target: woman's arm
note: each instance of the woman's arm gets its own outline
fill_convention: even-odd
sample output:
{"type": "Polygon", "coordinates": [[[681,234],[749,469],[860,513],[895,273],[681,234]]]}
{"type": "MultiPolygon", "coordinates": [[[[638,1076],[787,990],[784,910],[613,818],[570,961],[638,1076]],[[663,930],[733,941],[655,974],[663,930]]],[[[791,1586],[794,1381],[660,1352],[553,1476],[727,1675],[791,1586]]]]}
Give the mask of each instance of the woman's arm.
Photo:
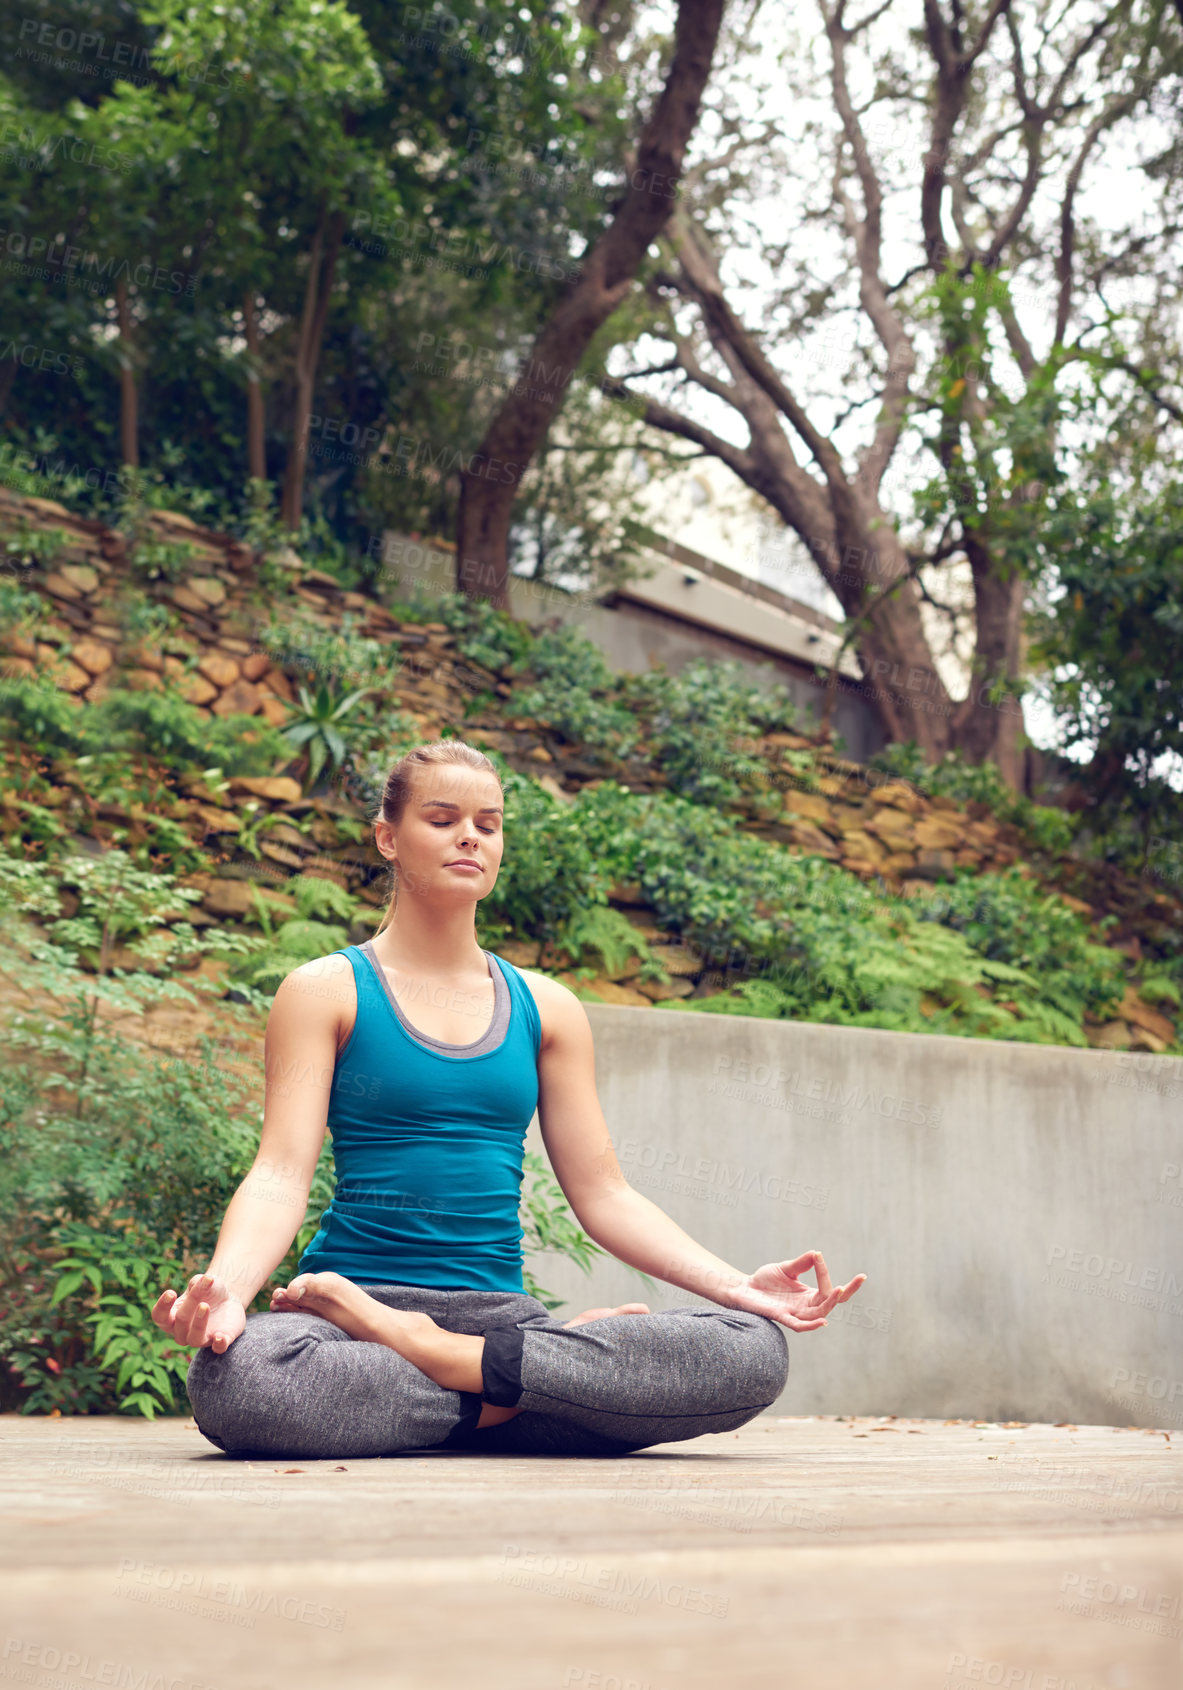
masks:
{"type": "Polygon", "coordinates": [[[326,1131],[329,1096],[335,1067],[342,1011],[353,978],[348,958],[333,956],[302,965],[283,979],[269,1011],[264,1043],[265,1101],[260,1144],[253,1163],[229,1202],[207,1272],[194,1277],[180,1297],[166,1289],[153,1309],[153,1318],[183,1342],[222,1351],[244,1329],[246,1308],[288,1252],[306,1212],[309,1192],[326,1131]],[[351,978],[346,983],[339,964],[351,978]]]}
{"type": "Polygon", "coordinates": [[[554,1174],[581,1226],[597,1244],[632,1267],[723,1305],[763,1313],[798,1331],[825,1326],[825,1316],[836,1303],[850,1300],[867,1277],[859,1274],[845,1286],[832,1287],[823,1258],[816,1250],[745,1273],[705,1249],[644,1195],[630,1186],[622,1171],[596,1094],[593,1037],[583,1004],[561,984],[533,974],[530,983],[539,982],[536,995],[545,1001],[545,1035],[538,1059],[540,1128],[554,1174]],[[814,1267],[818,1290],[803,1285],[797,1275],[814,1267]]]}

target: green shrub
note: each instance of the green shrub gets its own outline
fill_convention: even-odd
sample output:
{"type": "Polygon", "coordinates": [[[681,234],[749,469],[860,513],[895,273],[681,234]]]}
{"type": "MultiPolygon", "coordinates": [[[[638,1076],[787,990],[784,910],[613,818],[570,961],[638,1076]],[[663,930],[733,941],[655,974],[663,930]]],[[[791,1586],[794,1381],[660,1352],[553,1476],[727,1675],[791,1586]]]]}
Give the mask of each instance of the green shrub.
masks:
{"type": "Polygon", "coordinates": [[[296,899],[297,913],[277,923],[271,907],[256,893],[255,903],[265,940],[265,947],[232,966],[227,976],[237,986],[247,986],[260,995],[260,1008],[272,998],[285,976],[303,964],[342,949],[348,944],[348,926],[356,917],[359,901],[336,883],[314,876],[298,875],[284,883],[284,891],[296,899]]]}
{"type": "MultiPolygon", "coordinates": [[[[26,589],[18,580],[6,576],[0,578],[0,628],[30,635],[47,615],[47,601],[43,595],[26,589]]],[[[9,555],[23,550],[23,541],[10,535],[4,542],[4,548],[9,555]]]]}
{"type": "Polygon", "coordinates": [[[606,905],[609,891],[617,878],[616,866],[622,842],[611,836],[611,798],[598,796],[614,789],[600,787],[569,806],[529,778],[507,767],[496,753],[489,754],[502,779],[505,802],[505,829],[512,844],[505,854],[494,890],[478,904],[477,918],[486,946],[513,934],[560,942],[569,923],[592,904],[606,905]]]}
{"type": "Polygon", "coordinates": [[[252,1158],[258,1115],[240,1082],[218,1066],[219,1044],[205,1039],[201,1064],[170,1061],[115,1031],[100,1010],[140,1014],[152,1002],[170,1000],[196,1006],[204,985],[109,966],[113,947],[128,942],[167,966],[194,952],[218,950],[218,936],[197,935],[183,923],[172,934],[155,932],[167,907],[174,910],[186,894],[161,875],[138,872],[120,851],[48,865],[0,857],[0,965],[13,995],[33,970],[39,990],[56,1001],[52,1016],[33,1009],[9,1015],[0,1031],[0,1341],[5,1404],[29,1413],[156,1412],[182,1405],[188,1358],[147,1316],[159,1291],[208,1262],[227,1200],[252,1158]],[[63,886],[75,888],[76,914],[59,916],[63,886]],[[50,935],[30,924],[38,915],[50,935]]]}
{"type": "Polygon", "coordinates": [[[74,698],[43,678],[20,677],[0,677],[0,731],[6,739],[27,747],[50,751],[89,749],[94,718],[74,698]]]}
{"type": "Polygon", "coordinates": [[[744,746],[762,734],[795,726],[797,709],[783,687],[767,694],[749,683],[745,664],[697,657],[676,675],[657,669],[629,679],[625,689],[628,703],[645,718],[645,756],[666,777],[671,791],[698,804],[725,806],[758,789],[769,768],[765,759],[753,756],[744,746]]]}
{"type": "Polygon", "coordinates": [[[900,1030],[1083,1045],[1083,1014],[1104,1014],[1125,988],[1121,957],[1093,941],[1083,920],[1065,904],[1019,873],[963,878],[922,904],[880,896],[870,886],[822,858],[787,853],[778,845],[741,831],[734,819],[672,794],[638,795],[608,781],[585,788],[569,806],[540,791],[516,788],[507,808],[512,843],[495,889],[480,909],[503,920],[505,931],[552,941],[574,957],[597,952],[609,967],[622,958],[628,934],[603,907],[614,882],[636,882],[661,927],[698,949],[723,988],[713,995],[666,1005],[687,1012],[758,1014],[900,1030]]]}
{"type": "Polygon", "coordinates": [[[97,706],[91,706],[99,720],[98,732],[123,735],[129,749],[139,750],[177,770],[217,768],[228,776],[254,776],[270,774],[290,756],[290,750],[279,731],[259,717],[239,715],[201,717],[196,708],[174,692],[131,691],[114,688],[97,706]]]}
{"type": "Polygon", "coordinates": [[[422,600],[423,613],[421,620],[442,622],[455,637],[455,649],[465,658],[493,672],[521,669],[525,665],[534,646],[535,636],[527,624],[498,610],[486,599],[460,593],[453,593],[422,600]]]}
{"type": "Polygon", "coordinates": [[[869,765],[906,781],[922,794],[947,797],[962,805],[974,801],[988,805],[994,818],[1016,826],[1038,850],[1054,855],[1066,854],[1074,841],[1080,824],[1077,815],[1054,807],[1038,805],[1009,786],[994,762],[969,763],[960,752],[950,751],[934,764],[927,761],[916,742],[891,744],[872,758],[869,765]]]}
{"type": "Polygon", "coordinates": [[[1078,1024],[1086,1011],[1102,1019],[1118,1004],[1125,990],[1124,963],[1119,953],[1093,941],[1081,916],[1055,894],[1045,891],[1036,881],[1013,868],[1001,874],[974,875],[963,871],[952,885],[943,886],[918,908],[921,921],[939,922],[962,933],[982,956],[1017,966],[1038,983],[1040,998],[1078,1024]]]}
{"type": "Polygon", "coordinates": [[[24,746],[51,753],[71,752],[77,755],[116,754],[124,758],[139,751],[179,771],[217,767],[230,776],[268,774],[292,754],[279,731],[258,718],[240,715],[202,717],[196,708],[174,692],[137,691],[114,688],[100,701],[84,705],[43,680],[30,677],[0,678],[0,719],[5,737],[24,746]]]}
{"type": "Polygon", "coordinates": [[[619,760],[628,756],[640,737],[640,726],[630,710],[610,696],[619,689],[619,677],[609,667],[599,650],[580,632],[565,624],[540,634],[529,651],[529,672],[536,683],[514,696],[515,712],[540,719],[570,743],[592,753],[606,753],[619,760]]]}

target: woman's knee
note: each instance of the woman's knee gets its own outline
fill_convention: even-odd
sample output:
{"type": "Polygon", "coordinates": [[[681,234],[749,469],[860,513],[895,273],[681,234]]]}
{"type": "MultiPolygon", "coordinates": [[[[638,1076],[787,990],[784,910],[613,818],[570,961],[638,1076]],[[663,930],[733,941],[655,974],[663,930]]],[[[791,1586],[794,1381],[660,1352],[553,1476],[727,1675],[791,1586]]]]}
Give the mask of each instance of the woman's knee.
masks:
{"type": "Polygon", "coordinates": [[[331,1323],[310,1313],[248,1314],[246,1329],[221,1355],[205,1347],[195,1353],[188,1370],[187,1387],[195,1421],[202,1434],[228,1454],[314,1458],[392,1454],[404,1449],[430,1447],[449,1429],[447,1411],[453,1396],[430,1383],[411,1363],[378,1345],[360,1344],[331,1323]],[[442,1409],[435,1396],[447,1400],[442,1409]]]}
{"type": "Polygon", "coordinates": [[[195,1421],[203,1435],[228,1453],[260,1451],[299,1406],[299,1395],[293,1391],[291,1365],[307,1347],[321,1341],[313,1323],[329,1325],[318,1317],[257,1311],[248,1314],[246,1328],[222,1354],[207,1347],[199,1348],[191,1359],[186,1378],[186,1388],[195,1421]]]}
{"type": "Polygon", "coordinates": [[[769,1317],[744,1310],[720,1311],[714,1318],[743,1336],[736,1341],[729,1359],[728,1373],[734,1381],[737,1401],[751,1405],[768,1406],[784,1391],[787,1382],[789,1367],[788,1345],[783,1327],[769,1317]]]}

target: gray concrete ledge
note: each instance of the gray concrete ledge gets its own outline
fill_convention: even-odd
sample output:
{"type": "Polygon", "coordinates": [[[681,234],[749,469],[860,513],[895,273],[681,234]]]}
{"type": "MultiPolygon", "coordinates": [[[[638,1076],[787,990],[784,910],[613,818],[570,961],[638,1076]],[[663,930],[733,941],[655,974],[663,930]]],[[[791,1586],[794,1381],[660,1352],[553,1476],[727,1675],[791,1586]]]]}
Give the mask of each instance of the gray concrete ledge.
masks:
{"type": "MultiPolygon", "coordinates": [[[[599,1097],[625,1176],[701,1244],[744,1272],[819,1247],[837,1281],[864,1270],[869,1280],[823,1331],[789,1335],[791,1376],[777,1412],[889,1414],[1157,1425],[1183,1433],[1183,1059],[589,1004],[599,1097]]],[[[621,1262],[599,1263],[589,1279],[562,1258],[534,1257],[529,1266],[541,1283],[577,1307],[641,1299],[659,1309],[703,1300],[663,1283],[651,1294],[621,1262]]],[[[526,1145],[545,1153],[536,1118],[526,1145]]]]}

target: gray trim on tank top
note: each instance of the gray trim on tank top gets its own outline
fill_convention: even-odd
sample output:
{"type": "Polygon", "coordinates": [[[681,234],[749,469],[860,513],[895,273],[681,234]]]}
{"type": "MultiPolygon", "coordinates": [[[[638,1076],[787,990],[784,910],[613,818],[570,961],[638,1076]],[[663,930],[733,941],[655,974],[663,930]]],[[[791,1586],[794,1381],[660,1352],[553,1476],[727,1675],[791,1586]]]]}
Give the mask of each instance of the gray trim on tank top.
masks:
{"type": "Polygon", "coordinates": [[[372,941],[367,939],[358,949],[366,955],[389,1002],[401,1025],[411,1038],[423,1046],[459,1058],[479,1056],[498,1046],[506,1035],[510,1018],[511,999],[508,985],[502,970],[489,951],[483,950],[494,985],[494,1008],[492,1022],[478,1040],[465,1044],[451,1043],[423,1033],[412,1025],[399,1005],[390,986],[385,970],[374,952],[372,941]]]}

